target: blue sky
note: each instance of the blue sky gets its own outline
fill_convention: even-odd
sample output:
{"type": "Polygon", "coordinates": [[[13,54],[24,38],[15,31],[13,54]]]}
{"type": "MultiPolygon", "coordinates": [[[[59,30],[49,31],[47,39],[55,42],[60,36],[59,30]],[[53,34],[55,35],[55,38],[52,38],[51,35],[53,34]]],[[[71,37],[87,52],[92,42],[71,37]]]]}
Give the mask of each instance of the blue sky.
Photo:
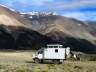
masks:
{"type": "Polygon", "coordinates": [[[43,12],[55,12],[62,15],[67,17],[71,17],[75,18],[79,20],[88,21],[92,21],[96,22],[96,0],[0,0],[0,3],[4,5],[9,7],[10,8],[17,10],[15,11],[23,12],[23,13],[36,11],[43,12]]]}

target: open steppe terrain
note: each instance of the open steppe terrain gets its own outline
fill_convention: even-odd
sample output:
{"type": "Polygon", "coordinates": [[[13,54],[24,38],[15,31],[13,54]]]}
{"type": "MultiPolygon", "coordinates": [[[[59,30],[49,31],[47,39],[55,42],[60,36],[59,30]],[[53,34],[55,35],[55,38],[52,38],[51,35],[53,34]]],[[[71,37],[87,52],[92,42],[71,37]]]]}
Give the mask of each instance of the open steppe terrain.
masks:
{"type": "Polygon", "coordinates": [[[0,72],[96,72],[96,61],[71,61],[67,60],[61,64],[57,65],[53,64],[47,64],[49,63],[45,64],[35,64],[33,60],[32,59],[32,54],[36,52],[37,51],[20,51],[6,52],[2,51],[4,52],[0,52],[0,72]]]}

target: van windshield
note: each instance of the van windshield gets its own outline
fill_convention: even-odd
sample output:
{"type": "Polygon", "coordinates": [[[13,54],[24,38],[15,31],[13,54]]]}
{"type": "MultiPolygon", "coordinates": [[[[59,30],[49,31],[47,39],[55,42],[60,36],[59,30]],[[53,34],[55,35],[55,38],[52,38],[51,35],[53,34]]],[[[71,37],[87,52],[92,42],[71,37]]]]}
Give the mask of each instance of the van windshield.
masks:
{"type": "Polygon", "coordinates": [[[44,52],[42,51],[38,51],[38,54],[42,54],[44,52]]]}
{"type": "Polygon", "coordinates": [[[38,50],[38,54],[42,54],[44,49],[42,48],[38,50]]]}

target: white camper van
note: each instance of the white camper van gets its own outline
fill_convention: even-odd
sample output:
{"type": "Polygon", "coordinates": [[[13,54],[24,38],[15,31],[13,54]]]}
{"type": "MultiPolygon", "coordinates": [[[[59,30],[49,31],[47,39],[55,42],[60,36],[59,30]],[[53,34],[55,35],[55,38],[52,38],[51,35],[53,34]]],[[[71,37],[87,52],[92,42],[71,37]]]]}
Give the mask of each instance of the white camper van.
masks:
{"type": "Polygon", "coordinates": [[[46,46],[48,47],[46,48],[42,48],[39,50],[38,51],[36,54],[33,54],[33,59],[35,63],[43,62],[47,60],[48,60],[56,64],[59,64],[61,60],[62,61],[68,58],[69,58],[70,50],[70,48],[69,47],[65,48],[63,48],[63,45],[57,44],[50,44],[46,46]]]}

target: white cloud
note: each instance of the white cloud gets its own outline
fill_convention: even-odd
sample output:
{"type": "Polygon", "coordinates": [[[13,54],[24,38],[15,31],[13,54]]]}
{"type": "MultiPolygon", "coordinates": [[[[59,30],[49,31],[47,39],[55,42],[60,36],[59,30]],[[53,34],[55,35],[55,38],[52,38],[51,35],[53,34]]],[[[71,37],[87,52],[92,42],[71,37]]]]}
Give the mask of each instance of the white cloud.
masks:
{"type": "Polygon", "coordinates": [[[19,4],[27,6],[28,5],[34,5],[39,6],[44,5],[42,7],[44,8],[42,9],[51,10],[62,10],[75,9],[87,7],[95,7],[96,9],[96,0],[56,0],[58,1],[54,0],[0,0],[0,2],[2,2],[4,4],[8,6],[13,6],[16,4],[14,3],[19,3],[19,4]]]}
{"type": "Polygon", "coordinates": [[[46,5],[45,3],[45,7],[47,7],[44,9],[48,10],[52,11],[52,10],[56,11],[57,10],[70,10],[83,8],[87,7],[96,8],[96,0],[77,0],[65,1],[61,0],[60,2],[50,2],[50,3],[46,5]]]}
{"type": "Polygon", "coordinates": [[[33,8],[37,9],[37,11],[41,9],[43,11],[60,11],[69,10],[73,10],[87,7],[96,8],[96,0],[0,0],[0,2],[7,6],[14,8],[14,9],[18,7],[19,6],[18,10],[20,7],[21,11],[23,10],[22,7],[24,8],[28,8],[29,9],[33,8]]]}
{"type": "Polygon", "coordinates": [[[89,8],[96,8],[96,0],[0,0],[1,3],[9,7],[10,8],[12,8],[16,10],[17,11],[22,12],[37,11],[44,11],[42,12],[46,11],[50,11],[54,12],[52,11],[56,12],[61,13],[66,11],[67,12],[69,13],[65,13],[64,16],[71,17],[81,20],[87,20],[94,21],[95,20],[96,22],[96,10],[93,11],[95,12],[91,12],[89,9],[89,13],[87,9],[87,12],[82,12],[84,11],[80,12],[72,12],[73,11],[75,10],[76,11],[80,11],[78,10],[82,9],[86,8],[84,9],[89,8]],[[69,11],[71,11],[71,12],[72,13],[68,12],[69,11]]]}
{"type": "Polygon", "coordinates": [[[7,3],[7,5],[12,6],[13,4],[13,7],[16,2],[22,5],[22,4],[29,5],[43,5],[44,2],[52,2],[54,0],[3,0],[5,1],[0,0],[2,3],[6,5],[7,3]]]}
{"type": "Polygon", "coordinates": [[[39,8],[38,7],[45,4],[45,2],[52,2],[54,0],[0,0],[0,3],[4,5],[10,7],[8,8],[12,8],[16,10],[16,11],[23,12],[33,11],[37,11],[41,9],[39,8]]]}
{"type": "Polygon", "coordinates": [[[92,19],[94,20],[92,21],[96,21],[96,17],[92,19]]]}
{"type": "MultiPolygon", "coordinates": [[[[24,4],[37,5],[42,5],[44,1],[45,2],[47,1],[50,2],[53,0],[13,0],[13,2],[18,2],[24,4]]],[[[8,1],[9,1],[10,0],[8,0],[8,1]]]]}
{"type": "Polygon", "coordinates": [[[63,16],[74,18],[79,20],[88,21],[96,21],[96,11],[92,12],[72,12],[64,13],[63,16]]]}

